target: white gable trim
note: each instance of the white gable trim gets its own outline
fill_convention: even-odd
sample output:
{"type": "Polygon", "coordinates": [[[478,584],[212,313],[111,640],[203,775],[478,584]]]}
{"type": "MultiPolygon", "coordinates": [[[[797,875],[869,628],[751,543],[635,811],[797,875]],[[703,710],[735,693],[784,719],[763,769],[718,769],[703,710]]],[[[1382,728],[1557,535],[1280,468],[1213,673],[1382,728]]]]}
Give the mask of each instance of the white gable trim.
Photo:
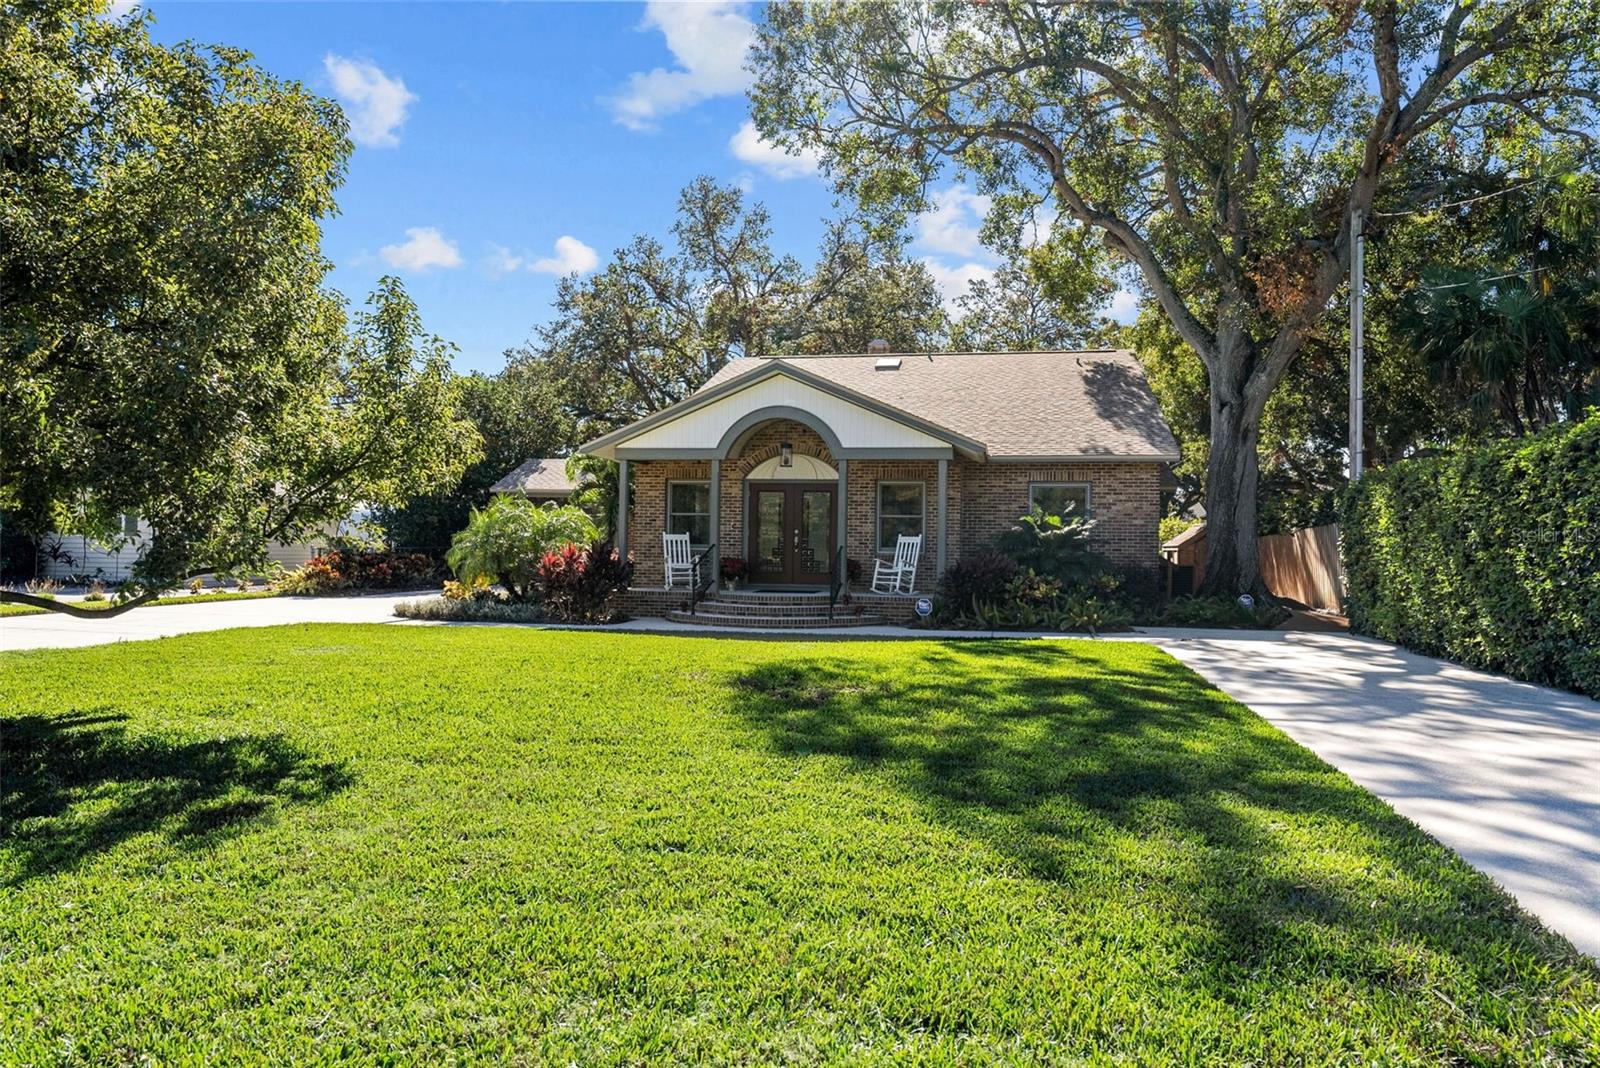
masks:
{"type": "Polygon", "coordinates": [[[795,418],[816,430],[840,458],[856,455],[889,458],[947,458],[957,453],[980,460],[987,454],[983,444],[776,359],[768,367],[700,392],[640,420],[587,443],[579,451],[609,459],[657,459],[724,458],[743,441],[725,429],[719,438],[711,433],[717,425],[744,421],[746,430],[762,411],[766,418],[795,418]],[[766,392],[735,403],[724,411],[735,417],[699,421],[658,436],[654,433],[777,380],[766,392]],[[843,436],[836,432],[834,422],[843,429],[843,436]]]}
{"type": "Polygon", "coordinates": [[[641,421],[634,433],[621,432],[608,443],[603,438],[589,447],[601,456],[606,443],[616,459],[725,458],[737,454],[757,426],[773,419],[790,418],[817,430],[836,457],[950,458],[954,453],[953,441],[813,383],[810,375],[796,375],[775,368],[776,372],[752,377],[751,381],[731,383],[736,387],[706,402],[690,405],[666,419],[641,421]]]}

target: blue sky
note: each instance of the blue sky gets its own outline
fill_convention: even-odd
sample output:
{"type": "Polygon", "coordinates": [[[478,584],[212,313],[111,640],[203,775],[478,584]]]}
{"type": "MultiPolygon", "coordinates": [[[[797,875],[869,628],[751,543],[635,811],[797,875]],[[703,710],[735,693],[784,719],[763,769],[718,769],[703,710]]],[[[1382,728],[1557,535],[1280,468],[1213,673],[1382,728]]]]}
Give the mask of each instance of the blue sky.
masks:
{"type": "MultiPolygon", "coordinates": [[[[678,191],[699,173],[742,185],[772,212],[775,246],[809,263],[833,206],[833,195],[808,164],[761,144],[748,124],[742,56],[760,8],[737,3],[189,3],[149,0],[157,40],[231,44],[251,51],[266,69],[340,100],[351,121],[356,146],[336,217],[325,228],[324,251],[336,266],[330,282],[355,302],[385,273],[399,274],[417,301],[428,329],[459,345],[458,369],[492,371],[548,317],[558,275],[590,272],[638,232],[667,237],[678,191]]],[[[916,226],[911,253],[926,260],[950,298],[995,262],[976,240],[986,203],[951,179],[935,191],[939,206],[916,226]]]]}

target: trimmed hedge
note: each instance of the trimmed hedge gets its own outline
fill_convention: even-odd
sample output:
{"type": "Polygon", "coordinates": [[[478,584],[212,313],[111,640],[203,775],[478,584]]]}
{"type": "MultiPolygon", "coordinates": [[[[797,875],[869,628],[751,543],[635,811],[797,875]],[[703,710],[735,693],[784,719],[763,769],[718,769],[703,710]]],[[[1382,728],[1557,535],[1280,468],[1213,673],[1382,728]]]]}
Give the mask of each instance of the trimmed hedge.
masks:
{"type": "Polygon", "coordinates": [[[1373,472],[1347,491],[1341,500],[1342,545],[1352,629],[1466,664],[1600,697],[1600,412],[1591,411],[1586,419],[1519,440],[1466,448],[1447,456],[1403,461],[1373,472]]]}

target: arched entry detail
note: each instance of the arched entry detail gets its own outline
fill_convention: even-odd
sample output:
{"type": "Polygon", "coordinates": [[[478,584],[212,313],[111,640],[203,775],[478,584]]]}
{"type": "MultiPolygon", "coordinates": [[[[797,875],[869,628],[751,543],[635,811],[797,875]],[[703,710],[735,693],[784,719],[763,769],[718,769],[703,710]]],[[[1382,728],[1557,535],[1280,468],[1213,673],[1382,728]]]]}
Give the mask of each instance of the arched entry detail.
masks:
{"type": "Polygon", "coordinates": [[[744,477],[753,480],[784,481],[836,481],[840,475],[835,468],[820,458],[796,450],[792,457],[790,466],[783,467],[781,455],[771,455],[752,466],[744,477]]]}
{"type": "Polygon", "coordinates": [[[789,420],[808,427],[820,436],[834,456],[838,456],[842,450],[838,437],[828,425],[813,413],[789,406],[770,406],[746,414],[734,423],[723,435],[717,446],[715,455],[720,459],[738,455],[755,431],[763,424],[777,420],[789,420]]]}

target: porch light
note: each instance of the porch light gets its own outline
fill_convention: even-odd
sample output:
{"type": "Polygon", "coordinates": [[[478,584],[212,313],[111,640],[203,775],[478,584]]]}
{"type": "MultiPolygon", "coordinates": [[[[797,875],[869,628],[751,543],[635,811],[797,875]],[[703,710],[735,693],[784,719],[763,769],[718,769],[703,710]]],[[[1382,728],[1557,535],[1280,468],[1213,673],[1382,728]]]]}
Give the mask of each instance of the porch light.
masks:
{"type": "Polygon", "coordinates": [[[787,441],[780,444],[780,466],[784,468],[788,468],[793,466],[793,445],[787,441]]]}

